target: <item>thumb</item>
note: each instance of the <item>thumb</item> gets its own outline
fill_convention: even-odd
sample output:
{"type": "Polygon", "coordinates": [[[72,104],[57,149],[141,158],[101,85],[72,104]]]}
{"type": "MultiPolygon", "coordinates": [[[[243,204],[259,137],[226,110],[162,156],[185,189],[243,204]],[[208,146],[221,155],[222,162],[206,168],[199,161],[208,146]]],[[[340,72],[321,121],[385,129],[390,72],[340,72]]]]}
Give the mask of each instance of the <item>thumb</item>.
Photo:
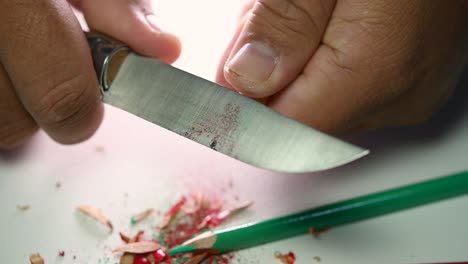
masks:
{"type": "Polygon", "coordinates": [[[243,24],[237,39],[233,39],[232,49],[224,66],[224,78],[234,88],[245,95],[253,97],[264,97],[269,96],[277,92],[294,80],[300,73],[319,45],[321,39],[336,1],[304,0],[291,1],[279,0],[257,0],[253,5],[247,18],[243,24]]]}
{"type": "Polygon", "coordinates": [[[162,30],[156,25],[156,18],[152,10],[151,1],[147,0],[135,0],[131,1],[125,0],[101,0],[97,1],[93,0],[68,0],[75,6],[81,9],[90,28],[107,34],[126,43],[135,51],[145,56],[157,58],[168,63],[174,62],[180,54],[181,46],[179,39],[173,35],[162,30]]]}

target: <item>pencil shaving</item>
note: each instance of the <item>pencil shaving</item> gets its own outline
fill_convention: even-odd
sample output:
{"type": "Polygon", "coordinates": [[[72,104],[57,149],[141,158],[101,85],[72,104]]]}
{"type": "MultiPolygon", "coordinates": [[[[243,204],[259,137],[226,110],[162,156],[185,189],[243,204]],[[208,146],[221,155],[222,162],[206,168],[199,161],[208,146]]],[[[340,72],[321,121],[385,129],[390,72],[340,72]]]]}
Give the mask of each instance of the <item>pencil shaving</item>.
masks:
{"type": "Polygon", "coordinates": [[[128,236],[124,234],[121,232],[119,232],[119,235],[122,241],[124,241],[126,243],[130,243],[133,241],[131,241],[132,239],[128,236]]]}
{"type": "Polygon", "coordinates": [[[32,207],[29,205],[17,205],[17,209],[21,211],[26,211],[30,209],[32,207]]]}
{"type": "Polygon", "coordinates": [[[94,208],[90,206],[86,205],[81,205],[76,208],[79,210],[79,211],[93,218],[104,225],[105,225],[109,228],[112,233],[113,230],[113,226],[110,220],[104,215],[100,209],[94,208]]]}
{"type": "Polygon", "coordinates": [[[43,258],[42,257],[39,253],[34,253],[30,255],[29,259],[31,264],[43,264],[45,263],[43,258]]]}
{"type": "Polygon", "coordinates": [[[120,259],[119,264],[134,264],[134,255],[126,253],[122,255],[120,259]]]}
{"type": "Polygon", "coordinates": [[[296,259],[295,255],[294,253],[290,251],[289,253],[283,254],[279,252],[275,252],[275,254],[274,256],[284,264],[294,264],[296,259]]]}
{"type": "Polygon", "coordinates": [[[171,222],[177,214],[181,208],[185,203],[187,198],[183,197],[178,201],[163,215],[163,217],[160,222],[157,226],[158,228],[163,229],[170,225],[171,222]]]}
{"type": "Polygon", "coordinates": [[[121,232],[119,232],[119,235],[122,241],[124,241],[126,243],[132,243],[141,241],[143,237],[144,231],[140,230],[132,237],[131,237],[121,232]]]}
{"type": "Polygon", "coordinates": [[[215,227],[221,224],[223,221],[241,211],[246,209],[252,205],[254,201],[249,201],[241,204],[230,209],[224,210],[218,213],[214,214],[210,214],[205,217],[198,227],[200,229],[202,229],[206,227],[215,227]]]}
{"type": "Polygon", "coordinates": [[[184,204],[181,208],[186,214],[191,214],[195,213],[200,210],[209,206],[209,201],[206,196],[202,193],[196,193],[188,196],[188,198],[184,204]]]}
{"type": "Polygon", "coordinates": [[[151,208],[149,209],[147,209],[131,217],[131,224],[133,225],[137,224],[142,221],[151,216],[155,213],[155,210],[151,208]]]}
{"type": "Polygon", "coordinates": [[[253,201],[247,201],[245,202],[244,202],[236,206],[230,210],[230,215],[232,215],[248,208],[253,205],[253,201]]]}
{"type": "Polygon", "coordinates": [[[142,254],[149,253],[157,250],[161,247],[160,246],[159,244],[153,241],[143,241],[139,242],[129,243],[127,244],[117,248],[112,251],[114,253],[125,253],[142,254]]]}
{"type": "Polygon", "coordinates": [[[202,262],[208,255],[207,253],[203,253],[201,254],[195,255],[193,256],[184,263],[186,264],[198,264],[202,262]]]}

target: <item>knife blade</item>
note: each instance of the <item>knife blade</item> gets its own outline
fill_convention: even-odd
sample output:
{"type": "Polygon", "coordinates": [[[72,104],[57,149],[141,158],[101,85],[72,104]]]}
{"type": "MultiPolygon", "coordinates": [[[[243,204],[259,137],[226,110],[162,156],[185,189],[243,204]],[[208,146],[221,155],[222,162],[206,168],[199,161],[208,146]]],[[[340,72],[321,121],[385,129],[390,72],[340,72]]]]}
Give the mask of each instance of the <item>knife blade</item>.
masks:
{"type": "Polygon", "coordinates": [[[231,157],[259,168],[291,173],[319,171],[333,168],[350,162],[366,155],[369,151],[332,137],[278,113],[258,102],[231,90],[156,60],[135,54],[122,43],[98,33],[92,32],[86,34],[93,58],[94,65],[103,89],[103,102],[131,113],[141,118],[231,157]]]}

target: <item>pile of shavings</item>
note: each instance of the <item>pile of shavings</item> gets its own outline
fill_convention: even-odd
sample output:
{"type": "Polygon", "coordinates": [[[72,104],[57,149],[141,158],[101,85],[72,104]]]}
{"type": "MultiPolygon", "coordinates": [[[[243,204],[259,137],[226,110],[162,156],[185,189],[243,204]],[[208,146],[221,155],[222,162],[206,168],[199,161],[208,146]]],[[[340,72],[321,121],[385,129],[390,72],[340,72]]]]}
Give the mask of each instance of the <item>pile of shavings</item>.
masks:
{"type": "MultiPolygon", "coordinates": [[[[251,202],[246,202],[230,208],[224,208],[222,200],[210,197],[204,194],[198,193],[184,196],[174,203],[163,215],[161,220],[154,228],[154,234],[149,238],[145,237],[144,231],[139,231],[136,235],[130,236],[120,233],[124,245],[115,249],[113,253],[122,253],[120,260],[120,264],[143,264],[147,263],[186,264],[196,264],[200,263],[211,264],[227,264],[234,258],[234,254],[230,253],[221,255],[211,255],[207,252],[197,252],[197,254],[188,253],[175,256],[169,256],[166,252],[166,250],[180,244],[198,234],[220,225],[227,219],[238,212],[247,208],[253,203],[251,202]]],[[[146,212],[141,215],[147,215],[146,212]]]]}

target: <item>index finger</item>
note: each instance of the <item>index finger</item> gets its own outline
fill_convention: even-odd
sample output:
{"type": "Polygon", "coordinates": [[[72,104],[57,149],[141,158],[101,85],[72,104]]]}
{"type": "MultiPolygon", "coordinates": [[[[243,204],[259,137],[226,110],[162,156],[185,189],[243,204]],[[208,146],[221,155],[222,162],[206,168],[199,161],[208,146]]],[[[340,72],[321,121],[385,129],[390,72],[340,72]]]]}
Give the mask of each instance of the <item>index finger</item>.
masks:
{"type": "Polygon", "coordinates": [[[97,128],[102,118],[103,108],[100,98],[99,86],[93,68],[90,52],[83,33],[68,3],[64,0],[19,0],[17,1],[0,1],[0,16],[3,20],[0,24],[0,58],[25,108],[39,125],[54,139],[63,143],[75,143],[83,140],[91,136],[97,128]]]}

